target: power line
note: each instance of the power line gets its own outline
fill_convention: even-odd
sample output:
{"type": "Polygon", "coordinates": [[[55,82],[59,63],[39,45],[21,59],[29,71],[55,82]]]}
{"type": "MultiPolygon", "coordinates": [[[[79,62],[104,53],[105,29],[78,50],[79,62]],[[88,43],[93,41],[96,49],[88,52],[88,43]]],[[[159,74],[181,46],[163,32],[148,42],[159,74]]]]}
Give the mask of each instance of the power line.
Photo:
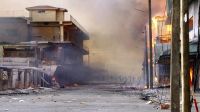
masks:
{"type": "Polygon", "coordinates": [[[145,11],[140,9],[134,8],[136,10],[144,13],[148,13],[145,11]]]}

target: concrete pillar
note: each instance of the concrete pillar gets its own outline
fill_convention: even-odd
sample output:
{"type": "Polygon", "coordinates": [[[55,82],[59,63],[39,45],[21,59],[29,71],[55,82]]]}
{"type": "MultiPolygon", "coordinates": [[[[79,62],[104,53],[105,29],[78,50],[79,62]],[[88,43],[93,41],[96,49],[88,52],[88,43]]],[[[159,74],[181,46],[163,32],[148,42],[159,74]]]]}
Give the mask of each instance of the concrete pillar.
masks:
{"type": "Polygon", "coordinates": [[[30,70],[29,73],[29,82],[31,87],[34,87],[34,74],[33,70],[30,70]]]}
{"type": "Polygon", "coordinates": [[[64,26],[62,21],[60,21],[60,41],[63,42],[64,40],[64,26]]]}
{"type": "Polygon", "coordinates": [[[12,87],[12,71],[10,70],[8,70],[8,88],[11,89],[12,87]]]}
{"type": "Polygon", "coordinates": [[[25,87],[26,88],[27,88],[31,85],[29,85],[30,79],[30,72],[29,74],[28,70],[25,70],[24,74],[25,78],[24,77],[25,81],[24,80],[25,84],[24,83],[25,87]]]}
{"type": "Polygon", "coordinates": [[[37,78],[38,74],[37,71],[33,71],[33,75],[34,79],[33,82],[34,80],[34,85],[36,88],[38,83],[37,82],[37,78]]]}
{"type": "Polygon", "coordinates": [[[41,73],[38,73],[37,77],[38,81],[38,84],[37,84],[40,88],[41,86],[41,75],[42,77],[41,73]]]}
{"type": "Polygon", "coordinates": [[[2,75],[3,69],[0,69],[0,90],[3,90],[3,84],[2,75]]]}
{"type": "MultiPolygon", "coordinates": [[[[46,82],[42,81],[42,87],[45,87],[45,83],[46,82]]],[[[42,73],[42,78],[45,79],[45,75],[46,74],[42,73]]]]}
{"type": "Polygon", "coordinates": [[[12,87],[13,89],[16,88],[17,81],[18,75],[18,71],[15,69],[13,69],[12,72],[12,87]]]}
{"type": "Polygon", "coordinates": [[[24,88],[24,81],[25,83],[24,78],[24,70],[21,70],[19,75],[20,75],[19,88],[22,88],[20,89],[24,88]]]}

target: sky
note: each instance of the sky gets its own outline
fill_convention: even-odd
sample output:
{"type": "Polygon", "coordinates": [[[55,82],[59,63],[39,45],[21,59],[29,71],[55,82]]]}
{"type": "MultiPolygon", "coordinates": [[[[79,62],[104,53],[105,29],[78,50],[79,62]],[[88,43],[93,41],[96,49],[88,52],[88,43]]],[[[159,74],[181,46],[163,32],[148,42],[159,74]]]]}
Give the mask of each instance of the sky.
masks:
{"type": "MultiPolygon", "coordinates": [[[[143,35],[144,28],[148,21],[148,17],[147,13],[148,9],[148,0],[3,0],[0,5],[0,16],[10,13],[11,14],[16,13],[20,13],[20,14],[25,12],[25,8],[38,5],[49,5],[58,7],[62,7],[68,9],[69,13],[88,31],[90,35],[90,49],[95,52],[96,50],[105,52],[102,54],[94,53],[90,55],[93,56],[93,61],[98,60],[99,65],[112,71],[116,72],[120,74],[137,75],[142,75],[142,65],[144,57],[143,58],[144,48],[144,33],[143,35]],[[144,11],[143,13],[134,9],[139,9],[144,11]]],[[[152,0],[153,15],[163,12],[164,0],[152,0]]]]}

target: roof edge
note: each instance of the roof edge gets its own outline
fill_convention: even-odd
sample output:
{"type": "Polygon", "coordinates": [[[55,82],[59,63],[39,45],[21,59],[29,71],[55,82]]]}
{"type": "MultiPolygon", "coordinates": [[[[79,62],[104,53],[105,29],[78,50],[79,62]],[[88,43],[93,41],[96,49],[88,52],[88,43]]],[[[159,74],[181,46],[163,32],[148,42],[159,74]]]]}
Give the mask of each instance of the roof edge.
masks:
{"type": "Polygon", "coordinates": [[[46,5],[40,5],[38,6],[28,7],[25,9],[29,11],[38,10],[58,10],[66,12],[68,12],[68,10],[64,8],[55,7],[46,5]]]}

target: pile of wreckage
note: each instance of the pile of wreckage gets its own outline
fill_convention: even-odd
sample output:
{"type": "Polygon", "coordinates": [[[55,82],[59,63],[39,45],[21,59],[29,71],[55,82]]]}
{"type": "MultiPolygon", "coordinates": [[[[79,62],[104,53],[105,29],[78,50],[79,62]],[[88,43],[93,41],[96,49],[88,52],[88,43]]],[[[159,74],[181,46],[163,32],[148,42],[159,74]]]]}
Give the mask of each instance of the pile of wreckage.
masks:
{"type": "Polygon", "coordinates": [[[147,104],[151,104],[154,105],[154,108],[159,109],[159,108],[162,109],[169,109],[170,107],[170,102],[169,89],[165,88],[158,88],[154,89],[146,89],[142,91],[141,91],[140,95],[140,99],[145,100],[143,101],[147,101],[146,105],[147,104]]]}

